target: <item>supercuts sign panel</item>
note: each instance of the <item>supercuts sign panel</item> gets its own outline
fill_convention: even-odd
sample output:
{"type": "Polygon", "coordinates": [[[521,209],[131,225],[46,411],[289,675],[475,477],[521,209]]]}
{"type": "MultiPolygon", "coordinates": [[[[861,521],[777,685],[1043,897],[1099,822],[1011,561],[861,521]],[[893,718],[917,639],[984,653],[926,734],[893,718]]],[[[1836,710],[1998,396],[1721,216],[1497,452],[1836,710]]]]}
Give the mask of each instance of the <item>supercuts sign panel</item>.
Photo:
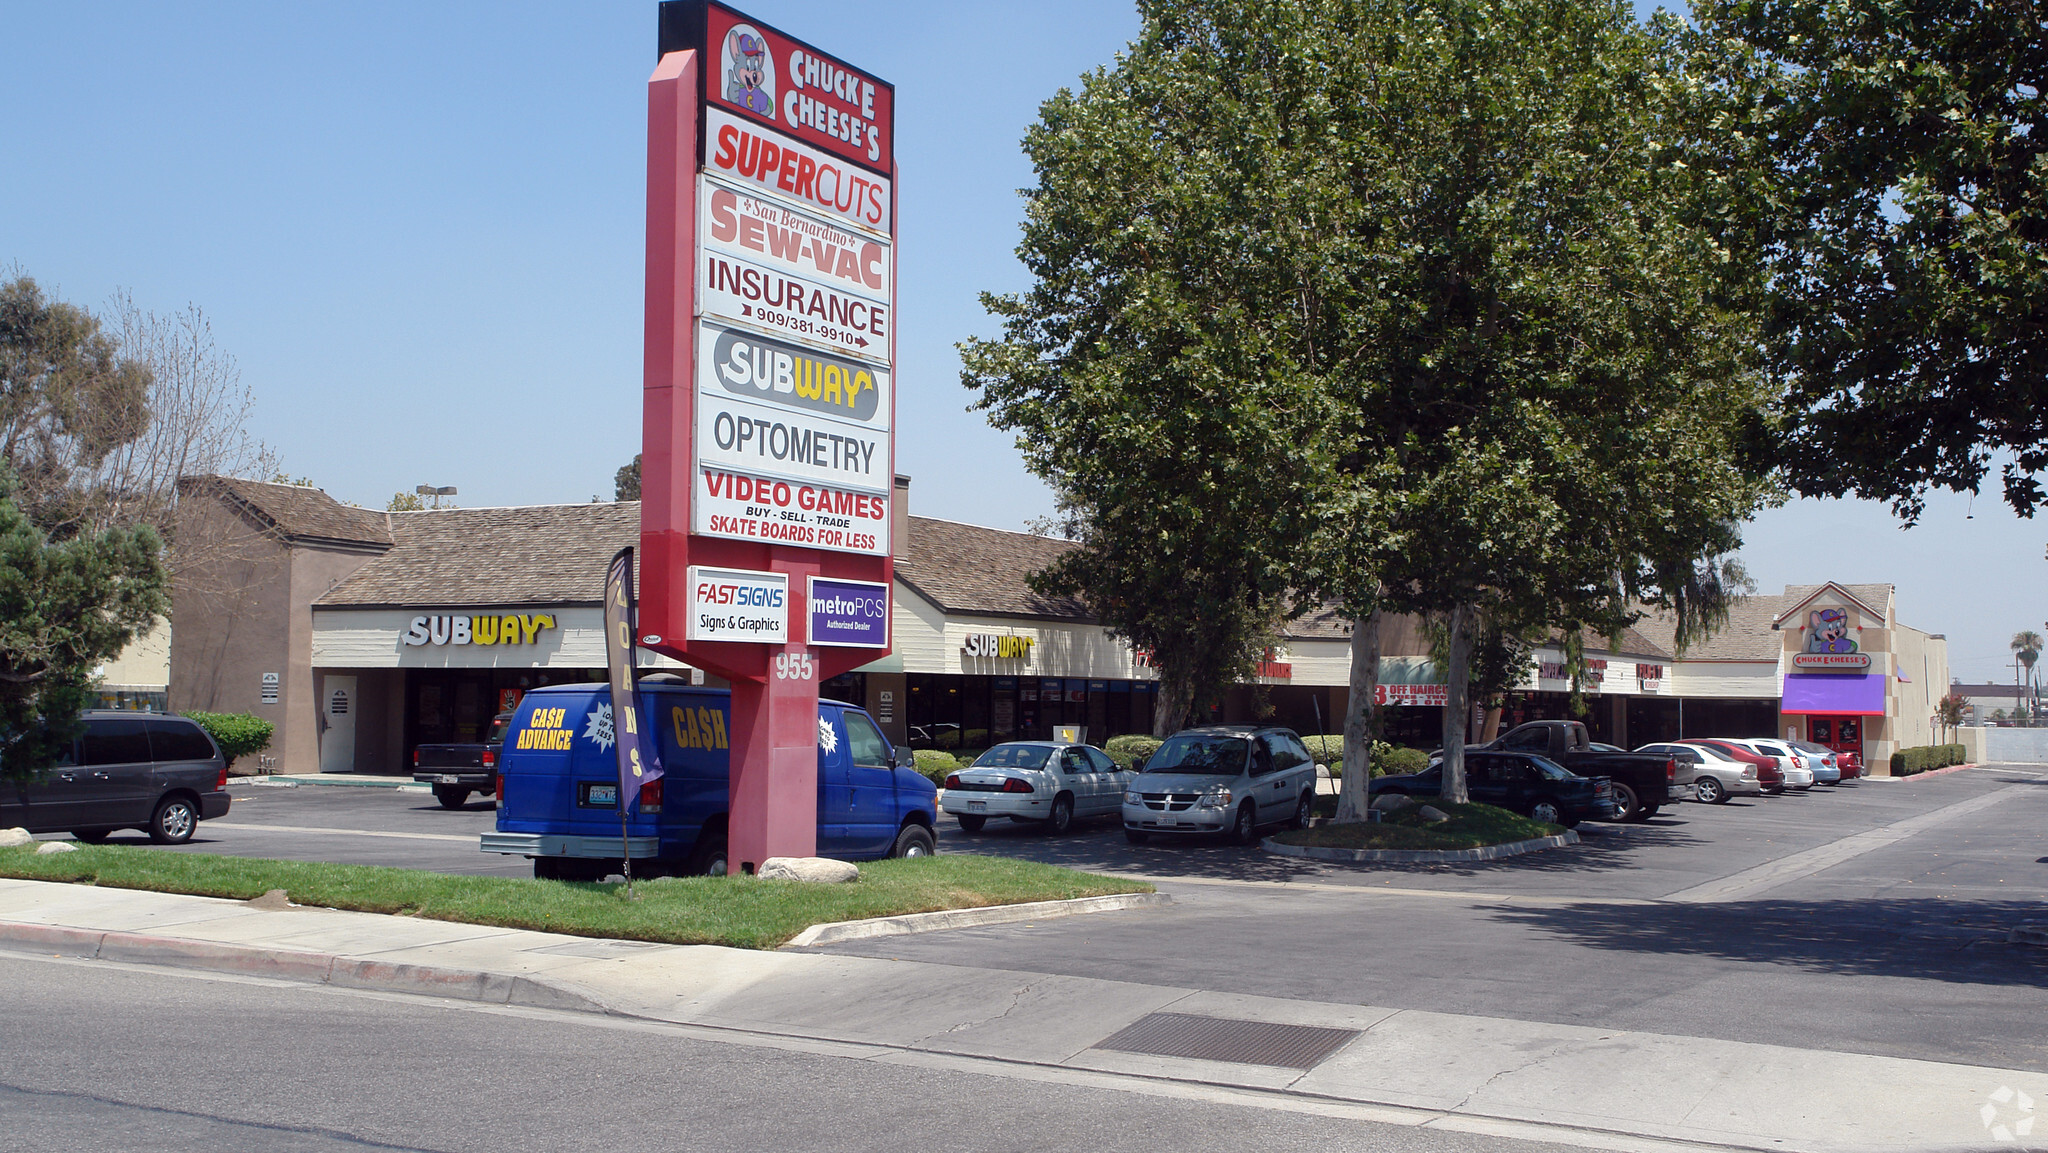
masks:
{"type": "Polygon", "coordinates": [[[692,531],[699,535],[759,543],[796,545],[878,556],[890,555],[890,520],[887,497],[721,469],[699,467],[694,478],[692,531]]]}
{"type": "Polygon", "coordinates": [[[706,113],[704,170],[725,179],[793,199],[805,207],[818,209],[835,219],[884,236],[893,234],[893,200],[889,180],[789,139],[762,130],[759,126],[713,108],[706,113]]]}
{"type": "Polygon", "coordinates": [[[715,3],[664,5],[660,52],[665,53],[694,47],[703,53],[703,99],[706,107],[727,110],[801,140],[846,161],[885,173],[893,169],[894,87],[760,21],[715,3]]]}

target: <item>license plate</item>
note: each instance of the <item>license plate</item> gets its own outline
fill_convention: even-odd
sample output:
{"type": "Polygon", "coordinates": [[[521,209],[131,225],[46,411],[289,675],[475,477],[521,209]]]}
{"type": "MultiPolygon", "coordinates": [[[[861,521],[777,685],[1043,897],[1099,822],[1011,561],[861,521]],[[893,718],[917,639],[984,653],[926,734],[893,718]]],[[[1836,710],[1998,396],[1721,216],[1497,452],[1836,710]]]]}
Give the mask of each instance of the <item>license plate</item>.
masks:
{"type": "Polygon", "coordinates": [[[438,776],[438,783],[447,784],[452,784],[459,783],[459,776],[455,774],[442,774],[438,776]]]}
{"type": "Polygon", "coordinates": [[[1179,823],[1178,817],[1168,816],[1161,816],[1156,823],[1161,826],[1177,826],[1179,823]]]}
{"type": "Polygon", "coordinates": [[[588,784],[584,786],[583,804],[589,807],[616,808],[618,799],[618,787],[614,782],[604,784],[588,784]]]}
{"type": "Polygon", "coordinates": [[[979,811],[986,810],[987,802],[983,800],[973,800],[968,802],[968,807],[970,811],[979,811]]]}

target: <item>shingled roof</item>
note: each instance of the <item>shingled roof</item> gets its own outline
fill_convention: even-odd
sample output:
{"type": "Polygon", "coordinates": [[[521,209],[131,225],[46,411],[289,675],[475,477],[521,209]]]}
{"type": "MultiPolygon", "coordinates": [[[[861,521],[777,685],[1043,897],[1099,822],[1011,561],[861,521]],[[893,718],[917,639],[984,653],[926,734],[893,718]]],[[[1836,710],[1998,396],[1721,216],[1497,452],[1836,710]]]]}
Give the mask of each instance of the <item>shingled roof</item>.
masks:
{"type": "Polygon", "coordinates": [[[639,542],[639,502],[473,509],[449,509],[389,514],[393,546],[313,602],[322,607],[403,607],[600,604],[607,563],[618,549],[639,542]]]}
{"type": "Polygon", "coordinates": [[[978,615],[1048,618],[1092,623],[1094,617],[1076,597],[1046,597],[1031,589],[1027,578],[1078,546],[1068,541],[911,515],[906,552],[895,562],[894,575],[928,600],[948,612],[978,615]]]}
{"type": "Polygon", "coordinates": [[[182,477],[178,484],[182,495],[211,492],[256,518],[270,529],[292,541],[365,545],[388,547],[394,543],[387,513],[342,504],[318,488],[219,476],[182,477]]]}

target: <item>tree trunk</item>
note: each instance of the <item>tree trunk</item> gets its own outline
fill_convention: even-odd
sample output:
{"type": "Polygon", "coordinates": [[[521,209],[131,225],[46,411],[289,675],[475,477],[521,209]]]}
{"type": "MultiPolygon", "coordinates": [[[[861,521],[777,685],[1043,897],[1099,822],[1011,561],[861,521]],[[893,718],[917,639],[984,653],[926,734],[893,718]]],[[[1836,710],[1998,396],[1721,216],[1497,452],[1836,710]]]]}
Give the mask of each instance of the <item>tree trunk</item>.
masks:
{"type": "Polygon", "coordinates": [[[1495,705],[1487,709],[1485,713],[1481,737],[1481,743],[1490,743],[1498,738],[1502,715],[1504,710],[1503,706],[1495,705]]]}
{"type": "Polygon", "coordinates": [[[1164,740],[1182,727],[1192,703],[1192,689],[1176,678],[1169,678],[1163,674],[1156,695],[1153,722],[1153,736],[1164,740]]]}
{"type": "Polygon", "coordinates": [[[1446,802],[1462,804],[1468,801],[1464,771],[1464,751],[1470,723],[1470,688],[1471,610],[1462,604],[1450,612],[1447,681],[1447,701],[1444,714],[1441,799],[1446,802]]]}
{"type": "Polygon", "coordinates": [[[1371,775],[1371,747],[1379,732],[1379,709],[1376,700],[1381,649],[1380,630],[1382,614],[1376,609],[1362,621],[1354,621],[1350,645],[1349,699],[1344,720],[1342,773],[1335,822],[1340,823],[1364,821],[1369,804],[1369,783],[1371,775]]]}

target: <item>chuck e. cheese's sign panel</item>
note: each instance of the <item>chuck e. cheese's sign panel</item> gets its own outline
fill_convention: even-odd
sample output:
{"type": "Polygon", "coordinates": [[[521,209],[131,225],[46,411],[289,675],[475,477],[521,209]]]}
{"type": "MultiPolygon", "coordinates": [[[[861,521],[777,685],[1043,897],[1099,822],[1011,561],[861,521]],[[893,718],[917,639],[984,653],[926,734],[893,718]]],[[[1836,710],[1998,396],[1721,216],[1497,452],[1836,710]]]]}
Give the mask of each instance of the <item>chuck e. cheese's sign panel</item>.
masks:
{"type": "Polygon", "coordinates": [[[893,87],[763,23],[714,2],[703,6],[701,43],[691,45],[704,50],[704,97],[707,107],[726,110],[794,137],[837,158],[887,175],[893,168],[893,87]]]}

